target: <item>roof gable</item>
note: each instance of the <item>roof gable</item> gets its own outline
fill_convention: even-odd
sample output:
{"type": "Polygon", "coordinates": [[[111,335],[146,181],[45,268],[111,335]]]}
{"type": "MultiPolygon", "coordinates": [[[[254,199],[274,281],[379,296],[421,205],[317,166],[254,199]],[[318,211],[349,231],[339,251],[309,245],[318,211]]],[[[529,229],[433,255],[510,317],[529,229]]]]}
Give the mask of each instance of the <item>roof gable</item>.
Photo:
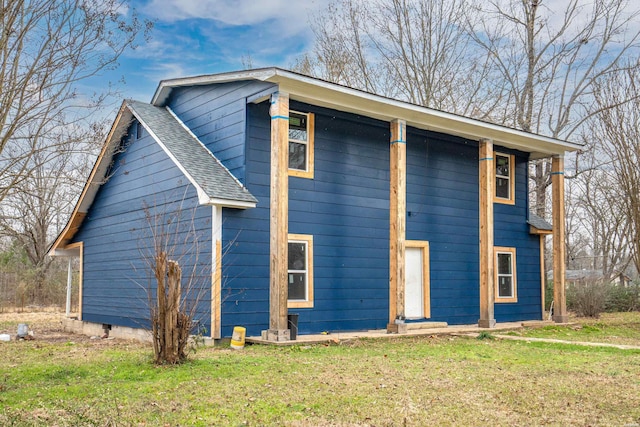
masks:
{"type": "Polygon", "coordinates": [[[78,230],[85,216],[93,202],[100,187],[105,181],[110,165],[122,138],[127,132],[132,122],[137,119],[196,189],[200,204],[213,205],[243,209],[257,206],[257,200],[169,109],[154,106],[140,102],[127,100],[123,103],[73,212],[67,224],[51,247],[50,255],[65,254],[63,249],[71,240],[78,230]]]}

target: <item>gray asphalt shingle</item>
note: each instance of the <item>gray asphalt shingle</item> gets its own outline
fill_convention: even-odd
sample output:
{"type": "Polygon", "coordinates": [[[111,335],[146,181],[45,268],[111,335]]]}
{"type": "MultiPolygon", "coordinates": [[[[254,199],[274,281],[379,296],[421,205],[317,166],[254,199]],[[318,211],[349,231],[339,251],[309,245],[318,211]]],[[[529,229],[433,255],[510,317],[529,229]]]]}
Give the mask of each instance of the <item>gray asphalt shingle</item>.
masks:
{"type": "Polygon", "coordinates": [[[551,224],[542,218],[534,214],[530,214],[529,220],[528,221],[529,225],[533,226],[539,230],[547,230],[551,231],[553,229],[552,224],[551,224]]]}
{"type": "Polygon", "coordinates": [[[128,100],[127,104],[134,114],[147,129],[152,134],[163,144],[176,160],[210,198],[240,202],[257,203],[257,199],[246,189],[216,157],[166,109],[137,101],[128,100]]]}

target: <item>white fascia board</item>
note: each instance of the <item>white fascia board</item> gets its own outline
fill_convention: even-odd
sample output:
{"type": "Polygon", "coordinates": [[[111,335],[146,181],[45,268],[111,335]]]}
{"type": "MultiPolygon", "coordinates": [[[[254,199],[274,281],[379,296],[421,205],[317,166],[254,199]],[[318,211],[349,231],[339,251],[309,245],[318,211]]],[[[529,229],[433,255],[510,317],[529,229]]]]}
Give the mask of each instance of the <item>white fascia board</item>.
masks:
{"type": "Polygon", "coordinates": [[[80,248],[76,247],[77,248],[67,249],[52,249],[48,254],[49,256],[54,257],[79,257],[80,255],[80,248]]]}
{"type": "Polygon", "coordinates": [[[279,91],[288,92],[293,99],[315,105],[361,115],[388,122],[394,119],[404,119],[409,126],[458,136],[472,140],[478,140],[484,138],[491,139],[495,144],[531,153],[532,158],[546,157],[582,149],[582,145],[526,132],[420,106],[347,87],[289,71],[273,67],[260,69],[161,81],[152,100],[152,105],[162,105],[168,97],[172,88],[185,86],[212,84],[251,79],[271,82],[279,85],[279,91]]]}
{"type": "Polygon", "coordinates": [[[183,78],[164,80],[160,82],[151,100],[151,104],[155,106],[163,106],[165,103],[172,89],[178,87],[193,86],[231,82],[242,80],[259,80],[263,81],[267,80],[276,74],[276,68],[261,68],[261,69],[224,73],[212,75],[205,75],[183,78]]]}
{"type": "Polygon", "coordinates": [[[568,151],[576,151],[583,147],[579,144],[555,139],[481,121],[388,98],[311,78],[282,70],[277,70],[276,75],[268,80],[279,84],[280,90],[289,93],[294,99],[311,104],[362,115],[389,122],[394,119],[404,119],[409,126],[454,135],[473,140],[484,138],[492,139],[494,144],[529,152],[545,155],[561,155],[568,151]]]}
{"type": "Polygon", "coordinates": [[[230,208],[244,209],[255,208],[258,203],[252,202],[247,202],[232,200],[228,200],[216,198],[208,198],[207,202],[203,204],[223,207],[230,208]]]}

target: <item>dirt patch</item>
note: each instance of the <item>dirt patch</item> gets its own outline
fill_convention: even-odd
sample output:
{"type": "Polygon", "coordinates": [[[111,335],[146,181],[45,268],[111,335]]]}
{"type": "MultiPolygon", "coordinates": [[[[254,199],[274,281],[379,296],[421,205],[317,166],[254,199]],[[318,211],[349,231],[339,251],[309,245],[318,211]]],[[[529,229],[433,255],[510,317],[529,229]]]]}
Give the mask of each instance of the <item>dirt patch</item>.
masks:
{"type": "Polygon", "coordinates": [[[117,340],[112,338],[104,339],[68,332],[63,330],[63,320],[66,313],[46,311],[47,312],[18,312],[0,313],[0,334],[9,334],[12,340],[15,340],[18,324],[23,323],[29,325],[29,330],[33,332],[33,339],[38,342],[59,343],[63,342],[86,343],[92,343],[97,346],[105,346],[112,345],[117,342],[123,342],[128,340],[117,340]]]}

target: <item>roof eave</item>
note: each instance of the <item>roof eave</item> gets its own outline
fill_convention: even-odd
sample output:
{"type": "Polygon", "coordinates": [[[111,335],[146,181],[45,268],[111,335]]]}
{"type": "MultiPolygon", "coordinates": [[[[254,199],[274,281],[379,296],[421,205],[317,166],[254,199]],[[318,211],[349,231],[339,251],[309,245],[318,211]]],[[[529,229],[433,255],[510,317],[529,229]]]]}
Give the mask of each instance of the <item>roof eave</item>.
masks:
{"type": "Polygon", "coordinates": [[[59,256],[60,251],[64,249],[70,240],[73,238],[93,201],[100,183],[95,181],[102,181],[110,164],[115,151],[115,145],[113,142],[120,139],[124,134],[128,128],[133,117],[133,115],[127,107],[126,101],[123,101],[114,121],[101,151],[97,158],[95,163],[71,215],[67,223],[54,242],[50,247],[48,253],[49,256],[59,256]]]}
{"type": "Polygon", "coordinates": [[[530,153],[530,158],[535,159],[553,156],[562,156],[566,152],[580,150],[583,146],[574,142],[563,141],[461,116],[392,99],[311,77],[275,67],[161,81],[152,99],[152,104],[157,106],[162,105],[167,101],[173,88],[187,86],[223,83],[241,80],[256,80],[272,82],[278,85],[280,91],[288,93],[292,99],[319,106],[366,116],[384,121],[389,121],[400,118],[406,121],[407,125],[420,129],[449,134],[476,141],[483,138],[491,139],[494,144],[530,153]]]}
{"type": "Polygon", "coordinates": [[[273,76],[265,79],[278,84],[281,91],[289,93],[292,98],[306,103],[353,113],[385,121],[396,119],[404,119],[408,125],[416,128],[449,134],[472,140],[478,140],[484,138],[491,139],[495,144],[531,153],[531,158],[542,158],[557,155],[563,156],[565,152],[580,150],[583,146],[574,142],[563,141],[494,124],[405,102],[384,97],[279,69],[275,69],[273,76]]]}

